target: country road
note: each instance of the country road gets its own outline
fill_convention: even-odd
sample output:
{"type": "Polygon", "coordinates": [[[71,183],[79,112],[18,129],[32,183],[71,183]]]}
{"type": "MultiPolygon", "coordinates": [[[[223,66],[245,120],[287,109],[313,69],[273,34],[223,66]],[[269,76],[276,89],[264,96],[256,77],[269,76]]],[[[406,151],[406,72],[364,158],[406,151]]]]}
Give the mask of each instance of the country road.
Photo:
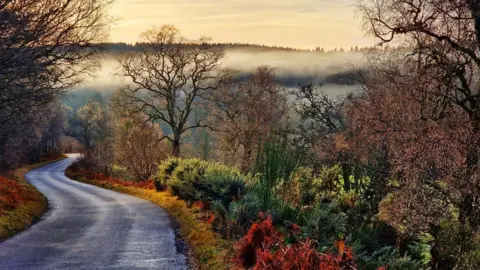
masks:
{"type": "Polygon", "coordinates": [[[49,210],[36,225],[0,244],[0,269],[186,269],[184,256],[176,250],[174,231],[170,226],[168,217],[165,211],[152,203],[130,196],[70,180],[64,174],[64,170],[76,159],[76,154],[68,158],[31,171],[26,176],[29,182],[47,197],[49,202],[49,210]]]}

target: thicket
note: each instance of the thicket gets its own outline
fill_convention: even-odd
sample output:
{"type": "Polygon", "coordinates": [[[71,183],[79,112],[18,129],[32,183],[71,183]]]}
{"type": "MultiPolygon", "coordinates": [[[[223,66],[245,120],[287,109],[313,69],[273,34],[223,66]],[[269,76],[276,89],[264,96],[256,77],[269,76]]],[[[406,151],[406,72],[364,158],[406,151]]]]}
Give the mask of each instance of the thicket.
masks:
{"type": "Polygon", "coordinates": [[[260,147],[254,172],[247,176],[242,175],[237,169],[198,159],[187,159],[171,158],[161,163],[154,179],[155,186],[161,190],[167,189],[190,204],[198,205],[213,216],[208,221],[222,238],[235,243],[230,263],[238,267],[261,269],[351,269],[375,269],[383,267],[390,269],[417,269],[426,268],[429,262],[430,254],[429,238],[425,237],[410,241],[405,249],[397,245],[397,236],[394,229],[379,219],[375,214],[367,213],[368,196],[371,182],[368,177],[359,178],[356,182],[353,176],[348,178],[350,190],[346,190],[342,172],[339,166],[323,167],[316,171],[302,165],[301,155],[284,139],[272,138],[260,147]],[[303,255],[298,257],[300,251],[303,255]]]}

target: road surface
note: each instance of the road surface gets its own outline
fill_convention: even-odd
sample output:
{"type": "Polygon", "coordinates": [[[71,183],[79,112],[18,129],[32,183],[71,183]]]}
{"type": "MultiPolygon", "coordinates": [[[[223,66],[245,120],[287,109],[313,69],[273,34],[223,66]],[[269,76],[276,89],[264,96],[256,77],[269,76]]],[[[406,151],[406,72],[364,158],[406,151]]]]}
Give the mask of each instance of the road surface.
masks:
{"type": "Polygon", "coordinates": [[[64,170],[76,159],[76,155],[31,171],[26,176],[27,180],[48,198],[49,210],[37,224],[0,244],[0,269],[185,269],[185,257],[176,250],[174,231],[170,226],[167,214],[164,210],[154,204],[141,199],[70,180],[64,174],[64,170]]]}

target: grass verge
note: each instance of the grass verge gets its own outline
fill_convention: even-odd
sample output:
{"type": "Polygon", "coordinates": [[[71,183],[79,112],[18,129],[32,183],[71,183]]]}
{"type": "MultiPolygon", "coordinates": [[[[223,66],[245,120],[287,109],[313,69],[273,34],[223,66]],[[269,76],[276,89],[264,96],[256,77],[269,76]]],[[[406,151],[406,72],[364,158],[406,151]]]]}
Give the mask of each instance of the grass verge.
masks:
{"type": "Polygon", "coordinates": [[[28,171],[65,158],[68,156],[62,156],[57,158],[48,160],[38,163],[26,165],[19,168],[10,173],[9,177],[0,177],[0,206],[0,242],[27,228],[39,220],[42,215],[48,210],[48,201],[40,192],[27,182],[25,175],[28,171]]]}
{"type": "Polygon", "coordinates": [[[66,169],[66,176],[71,179],[127,194],[151,201],[164,209],[174,217],[179,226],[180,237],[186,242],[191,251],[195,261],[191,267],[195,269],[228,269],[228,264],[226,263],[227,253],[226,243],[216,237],[209,224],[201,221],[201,211],[195,207],[189,208],[185,202],[166,192],[158,192],[153,189],[153,185],[136,184],[132,182],[109,178],[99,174],[95,174],[87,173],[77,168],[73,165],[66,169]]]}

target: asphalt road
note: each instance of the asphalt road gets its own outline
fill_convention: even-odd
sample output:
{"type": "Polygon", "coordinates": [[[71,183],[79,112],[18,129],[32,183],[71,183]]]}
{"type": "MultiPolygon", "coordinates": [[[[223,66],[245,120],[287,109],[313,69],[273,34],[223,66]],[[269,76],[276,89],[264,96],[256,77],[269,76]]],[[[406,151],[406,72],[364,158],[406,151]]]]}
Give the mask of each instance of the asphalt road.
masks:
{"type": "Polygon", "coordinates": [[[0,269],[185,269],[185,257],[176,251],[174,230],[170,226],[167,214],[164,210],[150,202],[141,199],[70,180],[64,175],[64,171],[77,157],[73,155],[67,159],[33,170],[26,175],[27,179],[31,183],[49,199],[49,210],[40,221],[30,228],[0,244],[0,269]]]}

